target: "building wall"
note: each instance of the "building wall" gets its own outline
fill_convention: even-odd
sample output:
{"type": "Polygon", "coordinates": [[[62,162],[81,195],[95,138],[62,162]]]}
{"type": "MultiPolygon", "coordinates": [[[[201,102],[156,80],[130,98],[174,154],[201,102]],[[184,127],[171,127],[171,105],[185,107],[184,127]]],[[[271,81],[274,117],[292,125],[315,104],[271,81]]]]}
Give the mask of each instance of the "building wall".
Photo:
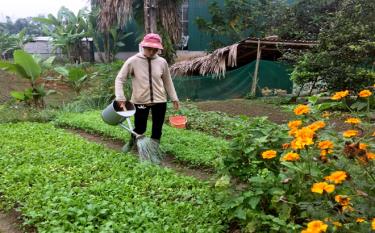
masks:
{"type": "Polygon", "coordinates": [[[37,54],[44,58],[47,58],[51,56],[62,56],[61,51],[57,50],[58,51],[53,51],[53,47],[51,42],[47,41],[37,41],[33,42],[29,42],[24,45],[24,50],[29,53],[32,54],[37,54]]]}

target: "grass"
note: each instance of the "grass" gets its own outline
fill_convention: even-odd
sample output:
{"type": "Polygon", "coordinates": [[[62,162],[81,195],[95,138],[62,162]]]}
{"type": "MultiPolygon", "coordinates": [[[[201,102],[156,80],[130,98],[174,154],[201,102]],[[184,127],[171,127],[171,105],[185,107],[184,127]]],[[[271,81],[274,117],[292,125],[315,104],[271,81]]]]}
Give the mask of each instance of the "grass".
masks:
{"type": "Polygon", "coordinates": [[[225,212],[215,200],[219,192],[211,188],[207,183],[198,181],[193,178],[178,175],[170,170],[146,163],[139,163],[133,156],[117,153],[100,145],[88,142],[81,138],[54,127],[50,124],[32,123],[17,123],[15,124],[0,124],[0,174],[2,178],[0,182],[1,202],[2,208],[12,208],[17,205],[25,219],[25,224],[35,226],[38,232],[172,232],[223,232],[227,229],[225,212]]]}

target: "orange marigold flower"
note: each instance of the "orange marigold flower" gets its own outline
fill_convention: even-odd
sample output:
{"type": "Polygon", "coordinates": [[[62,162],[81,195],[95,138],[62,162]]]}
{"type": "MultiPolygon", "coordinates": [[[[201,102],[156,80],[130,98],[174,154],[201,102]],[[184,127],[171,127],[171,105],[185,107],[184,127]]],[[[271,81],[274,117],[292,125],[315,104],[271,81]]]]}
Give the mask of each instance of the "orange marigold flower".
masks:
{"type": "Polygon", "coordinates": [[[375,230],[375,218],[373,218],[372,220],[371,227],[372,225],[372,230],[375,230]]]}
{"type": "Polygon", "coordinates": [[[325,127],[327,125],[322,121],[317,121],[313,123],[308,126],[307,127],[314,131],[316,131],[320,129],[325,127]]]}
{"type": "Polygon", "coordinates": [[[296,132],[298,131],[298,128],[292,128],[288,133],[289,135],[294,137],[296,132]]]}
{"type": "Polygon", "coordinates": [[[330,184],[326,186],[325,185],[324,190],[325,192],[330,193],[334,191],[335,189],[335,185],[330,184]]]}
{"type": "Polygon", "coordinates": [[[302,149],[306,146],[313,144],[314,144],[313,139],[315,133],[314,132],[314,131],[307,127],[303,127],[302,129],[296,131],[294,135],[295,135],[295,140],[293,140],[291,144],[293,149],[302,149]]]}
{"type": "Polygon", "coordinates": [[[277,156],[276,155],[277,152],[273,150],[268,150],[263,152],[262,153],[262,158],[265,159],[271,159],[277,156]]]}
{"type": "Polygon", "coordinates": [[[343,206],[347,206],[350,205],[350,201],[351,199],[349,197],[341,195],[336,195],[335,197],[335,201],[341,205],[343,206]]]}
{"type": "Polygon", "coordinates": [[[308,106],[307,105],[303,105],[302,104],[298,105],[294,110],[294,113],[297,115],[301,115],[309,113],[310,110],[308,106]]]}
{"type": "Polygon", "coordinates": [[[375,158],[375,153],[369,152],[368,151],[366,155],[369,160],[374,160],[375,158]]]}
{"type": "Polygon", "coordinates": [[[363,91],[359,92],[358,96],[364,98],[368,97],[372,95],[372,92],[369,90],[361,90],[363,91]]]}
{"type": "Polygon", "coordinates": [[[348,137],[349,138],[350,137],[357,136],[359,132],[356,130],[346,130],[348,131],[344,131],[343,134],[344,137],[348,137]]]}
{"type": "Polygon", "coordinates": [[[333,142],[328,140],[323,140],[325,141],[322,141],[318,143],[318,147],[321,149],[332,149],[334,146],[333,142]]]}
{"type": "Polygon", "coordinates": [[[359,149],[364,150],[368,149],[367,148],[367,144],[363,143],[360,143],[359,145],[359,149]]]}
{"type": "Polygon", "coordinates": [[[356,221],[358,223],[360,223],[365,222],[365,218],[357,218],[356,221]]]}
{"type": "Polygon", "coordinates": [[[328,193],[330,193],[334,191],[335,190],[335,186],[327,183],[325,182],[317,182],[319,183],[314,183],[311,189],[311,192],[322,194],[324,191],[328,193]]]}
{"type": "Polygon", "coordinates": [[[345,123],[352,124],[357,124],[361,123],[361,120],[358,118],[350,118],[346,119],[345,123]]]}
{"type": "Polygon", "coordinates": [[[345,97],[349,94],[349,91],[347,90],[343,91],[337,92],[330,98],[333,100],[339,100],[345,97]]]}
{"type": "Polygon", "coordinates": [[[346,180],[347,177],[347,173],[344,171],[336,171],[330,174],[330,175],[325,177],[324,179],[328,181],[334,182],[335,184],[339,184],[346,180]]]}
{"type": "Polygon", "coordinates": [[[300,155],[296,153],[292,152],[287,153],[284,157],[283,155],[282,159],[284,161],[295,161],[300,159],[300,155]]]}
{"type": "Polygon", "coordinates": [[[290,147],[290,143],[285,143],[283,144],[282,145],[283,150],[284,149],[288,149],[290,147]]]}
{"type": "Polygon", "coordinates": [[[296,120],[292,121],[289,121],[288,123],[288,127],[291,129],[298,128],[301,124],[302,126],[302,121],[300,120],[296,120]]]}
{"type": "Polygon", "coordinates": [[[310,222],[307,224],[307,229],[311,231],[312,232],[317,233],[326,232],[328,227],[328,225],[323,222],[319,220],[315,220],[310,222]]]}

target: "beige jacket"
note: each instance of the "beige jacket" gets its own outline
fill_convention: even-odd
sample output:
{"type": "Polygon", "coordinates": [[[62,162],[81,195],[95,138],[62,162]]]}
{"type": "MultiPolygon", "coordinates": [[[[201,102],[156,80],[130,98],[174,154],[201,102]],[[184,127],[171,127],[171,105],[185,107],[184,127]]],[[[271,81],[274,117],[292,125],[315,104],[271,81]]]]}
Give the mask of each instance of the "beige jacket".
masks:
{"type": "Polygon", "coordinates": [[[167,102],[167,93],[172,101],[179,101],[169,72],[168,64],[165,59],[156,55],[149,59],[141,53],[138,53],[127,60],[122,67],[117,76],[115,82],[115,96],[118,101],[126,100],[123,90],[123,85],[128,77],[129,75],[132,79],[132,90],[131,102],[137,104],[141,104],[160,103],[167,102]]]}

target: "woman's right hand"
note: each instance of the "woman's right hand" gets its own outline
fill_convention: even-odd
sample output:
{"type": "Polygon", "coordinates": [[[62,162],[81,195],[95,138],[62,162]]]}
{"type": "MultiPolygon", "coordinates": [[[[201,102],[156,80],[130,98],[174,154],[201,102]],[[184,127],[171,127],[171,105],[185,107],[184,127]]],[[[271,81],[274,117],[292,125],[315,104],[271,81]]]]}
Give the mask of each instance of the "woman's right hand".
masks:
{"type": "Polygon", "coordinates": [[[123,111],[127,111],[126,107],[125,106],[125,101],[117,101],[117,102],[119,106],[123,111]]]}

